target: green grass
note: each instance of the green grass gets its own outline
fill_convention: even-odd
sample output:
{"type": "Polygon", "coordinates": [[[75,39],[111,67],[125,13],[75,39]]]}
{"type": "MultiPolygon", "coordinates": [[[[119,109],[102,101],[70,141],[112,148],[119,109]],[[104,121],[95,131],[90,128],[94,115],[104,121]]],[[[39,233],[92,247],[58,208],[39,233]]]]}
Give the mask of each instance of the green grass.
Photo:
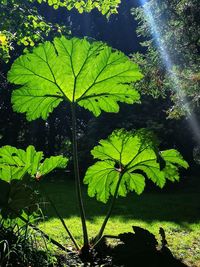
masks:
{"type": "MultiPolygon", "coordinates": [[[[132,230],[131,226],[134,225],[143,227],[155,234],[159,239],[159,227],[163,227],[166,233],[166,237],[170,248],[175,256],[181,259],[190,266],[200,266],[200,201],[198,187],[192,186],[186,184],[185,187],[179,189],[172,193],[161,192],[145,193],[140,196],[130,193],[128,197],[118,199],[112,216],[109,221],[106,228],[105,234],[109,234],[116,235],[120,233],[127,232],[132,230]]],[[[78,242],[82,243],[81,232],[81,226],[78,214],[78,208],[75,203],[75,193],[73,181],[63,182],[54,180],[54,182],[44,182],[43,186],[48,194],[54,202],[67,225],[73,233],[78,242]]],[[[86,208],[87,222],[90,237],[94,237],[97,233],[107,210],[108,206],[88,197],[84,188],[83,193],[86,208]]],[[[71,244],[59,220],[48,203],[45,203],[42,208],[46,221],[39,224],[40,228],[58,241],[67,246],[71,244]]]]}

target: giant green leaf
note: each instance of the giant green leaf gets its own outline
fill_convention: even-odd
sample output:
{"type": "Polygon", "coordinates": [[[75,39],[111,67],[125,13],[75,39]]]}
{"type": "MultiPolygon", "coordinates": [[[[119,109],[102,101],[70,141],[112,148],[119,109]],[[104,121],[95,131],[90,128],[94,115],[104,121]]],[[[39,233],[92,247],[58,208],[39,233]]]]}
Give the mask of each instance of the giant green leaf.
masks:
{"type": "Polygon", "coordinates": [[[119,108],[118,102],[124,102],[130,104],[139,101],[139,94],[133,87],[132,83],[143,78],[139,70],[137,65],[121,52],[113,49],[102,42],[92,42],[85,39],[81,39],[75,38],[69,39],[62,37],[60,38],[55,38],[53,42],[46,42],[33,49],[32,53],[28,53],[19,57],[13,64],[7,78],[10,82],[22,86],[13,91],[12,98],[13,107],[15,111],[25,113],[28,120],[33,120],[41,117],[46,120],[50,112],[64,100],[75,103],[89,110],[96,116],[100,114],[102,110],[108,112],[118,112],[119,108]]]}
{"type": "Polygon", "coordinates": [[[18,149],[14,147],[10,146],[5,146],[0,149],[0,179],[7,181],[10,181],[14,179],[21,179],[27,174],[34,177],[39,178],[47,174],[56,168],[63,168],[67,165],[68,160],[62,156],[56,156],[44,159],[43,152],[37,152],[33,146],[28,146],[26,150],[18,149]]]}
{"type": "Polygon", "coordinates": [[[143,192],[145,185],[145,177],[147,177],[153,181],[156,185],[162,188],[165,184],[167,178],[172,181],[178,180],[179,178],[178,168],[181,167],[188,168],[188,163],[184,160],[179,152],[175,150],[166,150],[159,153],[153,141],[146,135],[140,131],[136,132],[130,132],[123,130],[116,130],[105,140],[101,140],[97,146],[91,152],[95,159],[99,159],[95,164],[88,168],[83,182],[88,185],[88,194],[92,197],[96,196],[97,200],[104,202],[108,201],[109,197],[114,195],[119,182],[118,196],[125,196],[130,191],[135,191],[138,195],[143,192]],[[159,161],[160,156],[165,163],[165,167],[161,168],[159,161]]]}

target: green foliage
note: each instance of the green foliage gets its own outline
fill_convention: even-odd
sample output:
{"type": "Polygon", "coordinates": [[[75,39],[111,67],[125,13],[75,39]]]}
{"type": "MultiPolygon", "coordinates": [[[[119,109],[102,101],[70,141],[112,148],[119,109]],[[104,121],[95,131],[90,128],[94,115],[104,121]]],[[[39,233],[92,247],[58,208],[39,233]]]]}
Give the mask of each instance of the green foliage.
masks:
{"type": "Polygon", "coordinates": [[[29,215],[36,211],[38,207],[38,196],[36,192],[25,182],[27,176],[36,178],[38,180],[43,176],[49,173],[56,168],[65,168],[67,164],[68,160],[62,156],[56,156],[44,159],[43,152],[37,152],[33,146],[29,146],[26,150],[18,149],[14,147],[9,146],[5,146],[0,149],[0,205],[1,213],[2,217],[6,218],[8,217],[15,218],[20,215],[24,212],[29,215]]]}
{"type": "MultiPolygon", "coordinates": [[[[141,80],[142,76],[137,65],[121,52],[113,49],[102,42],[95,42],[87,39],[69,38],[63,37],[55,38],[53,42],[46,42],[42,44],[15,60],[8,74],[8,80],[18,86],[12,93],[12,101],[14,110],[21,113],[25,113],[29,121],[39,118],[47,119],[50,113],[63,101],[67,102],[71,105],[74,172],[76,184],[77,199],[80,211],[84,243],[81,253],[89,255],[89,241],[87,231],[86,220],[82,197],[78,163],[76,106],[78,105],[90,111],[96,116],[100,115],[102,111],[119,112],[119,102],[130,104],[139,102],[140,96],[138,92],[133,86],[134,82],[141,80]]],[[[90,196],[97,196],[97,199],[106,203],[112,194],[113,199],[98,235],[96,236],[94,244],[102,237],[105,227],[110,216],[117,196],[126,196],[129,191],[134,191],[140,195],[144,189],[146,176],[162,189],[167,179],[174,181],[179,180],[178,167],[188,168],[188,164],[176,150],[167,150],[163,152],[159,152],[152,136],[143,131],[133,133],[120,130],[115,132],[106,140],[100,141],[100,145],[94,148],[92,153],[99,161],[89,168],[84,179],[84,183],[88,184],[88,192],[90,196]]],[[[41,162],[43,156],[30,147],[25,153],[20,150],[13,151],[9,147],[8,157],[0,153],[1,175],[5,179],[13,176],[17,179],[21,179],[26,173],[38,179],[56,167],[64,167],[68,161],[60,157],[52,157],[41,162]]],[[[53,203],[50,201],[67,232],[77,248],[79,248],[53,203]]],[[[59,6],[60,1],[47,1],[53,5],[59,6]]]]}
{"type": "Polygon", "coordinates": [[[1,1],[0,6],[1,13],[0,20],[0,59],[8,62],[10,58],[10,53],[18,44],[24,48],[31,47],[40,42],[45,40],[49,35],[56,35],[62,33],[69,33],[69,29],[65,26],[60,25],[47,22],[39,13],[36,7],[31,4],[29,0],[25,1],[10,0],[8,1],[1,1]]]}
{"type": "Polygon", "coordinates": [[[128,132],[124,130],[119,130],[114,132],[105,140],[101,140],[99,145],[94,148],[91,152],[95,159],[100,160],[90,167],[86,173],[83,183],[88,184],[88,194],[93,198],[96,194],[97,200],[106,203],[111,195],[114,195],[119,182],[118,196],[126,196],[129,191],[135,191],[138,195],[143,192],[145,185],[145,176],[152,180],[155,184],[162,188],[165,185],[166,179],[173,181],[179,180],[178,169],[180,167],[188,168],[187,162],[183,159],[179,152],[173,149],[160,152],[160,156],[165,164],[162,169],[159,161],[157,148],[154,146],[154,142],[141,132],[128,132]]]}
{"type": "Polygon", "coordinates": [[[57,9],[60,7],[64,7],[70,10],[73,8],[77,9],[80,13],[86,12],[90,12],[93,10],[91,9],[97,8],[102,14],[107,16],[108,18],[111,14],[115,14],[117,13],[117,9],[121,1],[122,0],[79,0],[81,1],[73,0],[37,0],[39,4],[44,2],[47,3],[55,9],[57,9]]]}
{"type": "MultiPolygon", "coordinates": [[[[78,164],[78,160],[76,138],[77,138],[75,108],[77,104],[91,111],[96,116],[100,115],[101,111],[112,112],[118,112],[119,108],[118,102],[122,102],[130,104],[139,101],[139,93],[133,88],[132,83],[142,78],[142,75],[139,70],[137,64],[134,64],[129,58],[119,51],[114,50],[101,42],[94,42],[84,39],[73,38],[69,39],[62,37],[60,38],[55,38],[53,44],[50,42],[46,42],[33,49],[33,53],[28,53],[18,58],[13,64],[8,74],[9,81],[18,85],[22,85],[21,88],[14,90],[12,97],[13,106],[15,111],[24,113],[25,111],[28,120],[33,120],[41,117],[46,120],[50,112],[64,100],[71,103],[74,168],[78,201],[81,217],[84,242],[84,247],[89,248],[88,238],[84,208],[82,201],[78,164]]],[[[36,173],[36,178],[41,176],[41,169],[38,175],[36,173]]],[[[68,233],[70,233],[60,217],[63,224],[68,233]]],[[[45,167],[50,167],[47,163],[45,167]]]]}
{"type": "Polygon", "coordinates": [[[133,10],[133,14],[139,23],[137,31],[139,36],[141,36],[146,40],[141,44],[147,49],[145,55],[140,54],[136,54],[132,57],[141,67],[145,77],[138,85],[137,87],[143,94],[150,94],[155,97],[165,97],[170,95],[173,105],[167,112],[170,118],[178,118],[189,113],[188,107],[183,100],[183,95],[185,95],[189,104],[190,109],[192,109],[199,106],[200,71],[200,26],[199,17],[200,9],[199,0],[179,0],[170,1],[150,0],[145,3],[144,6],[133,10]],[[166,49],[165,53],[171,61],[172,66],[171,71],[178,80],[178,88],[175,88],[174,82],[170,77],[162,58],[160,54],[160,48],[157,44],[156,36],[166,49]],[[153,18],[155,26],[153,28],[150,21],[152,20],[149,16],[153,18]],[[146,14],[151,12],[151,15],[146,14]]]}
{"type": "Polygon", "coordinates": [[[139,101],[139,93],[129,84],[143,78],[139,70],[137,65],[130,61],[123,53],[113,49],[100,42],[89,42],[88,40],[75,38],[69,39],[62,37],[60,38],[55,38],[53,43],[47,42],[33,49],[33,52],[20,56],[14,63],[8,75],[9,81],[18,85],[22,85],[21,88],[14,90],[12,97],[13,106],[15,111],[20,112],[26,112],[28,120],[33,120],[41,117],[45,120],[52,111],[61,101],[65,100],[71,103],[75,103],[91,111],[96,117],[100,114],[102,110],[108,112],[118,112],[119,108],[117,101],[131,104],[139,101]]]}
{"type": "Polygon", "coordinates": [[[11,43],[8,41],[11,39],[12,35],[8,32],[4,30],[5,31],[0,31],[0,58],[2,58],[6,61],[8,61],[9,57],[9,52],[12,48],[11,43]]]}
{"type": "Polygon", "coordinates": [[[56,168],[64,168],[67,164],[68,160],[62,156],[57,156],[44,159],[43,152],[37,152],[33,146],[27,147],[26,151],[10,146],[5,146],[0,149],[0,179],[10,182],[14,179],[18,179],[19,180],[23,178],[27,174],[36,178],[37,179],[47,174],[56,168]]]}
{"type": "Polygon", "coordinates": [[[3,0],[0,4],[1,15],[0,18],[0,57],[3,61],[8,62],[10,58],[10,53],[15,47],[16,43],[24,47],[32,47],[40,42],[45,40],[49,35],[57,35],[61,33],[66,34],[70,33],[69,29],[65,26],[52,23],[48,22],[39,12],[37,8],[37,4],[46,3],[56,9],[60,7],[64,7],[68,10],[74,8],[81,13],[86,12],[90,12],[94,9],[98,9],[102,14],[109,18],[111,14],[117,14],[117,9],[121,1],[119,0],[86,0],[77,1],[75,0],[27,0],[23,1],[15,0],[3,0]]]}

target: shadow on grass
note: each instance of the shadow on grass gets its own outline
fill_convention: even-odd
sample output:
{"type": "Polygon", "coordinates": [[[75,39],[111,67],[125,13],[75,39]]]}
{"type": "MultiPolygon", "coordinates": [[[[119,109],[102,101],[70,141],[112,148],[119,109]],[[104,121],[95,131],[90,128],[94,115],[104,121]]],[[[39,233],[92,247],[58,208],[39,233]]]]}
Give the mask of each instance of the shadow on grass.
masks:
{"type": "MultiPolygon", "coordinates": [[[[129,193],[128,197],[124,198],[119,198],[116,203],[112,216],[120,216],[122,220],[133,219],[137,219],[149,222],[157,220],[160,221],[172,221],[176,223],[183,224],[187,227],[187,223],[194,223],[200,221],[200,195],[196,192],[175,192],[171,193],[161,192],[155,193],[144,193],[138,197],[135,193],[129,193]]],[[[63,218],[68,218],[79,214],[77,205],[74,184],[72,180],[67,182],[56,181],[50,182],[43,181],[42,186],[57,208],[63,218]]],[[[99,203],[95,198],[90,198],[87,196],[86,187],[84,187],[83,192],[84,201],[86,209],[87,218],[91,221],[97,216],[103,216],[107,213],[108,204],[99,203]]],[[[47,219],[54,218],[56,217],[54,210],[51,207],[45,200],[41,207],[47,219]]]]}
{"type": "Polygon", "coordinates": [[[119,233],[118,237],[120,241],[114,248],[110,247],[112,252],[113,259],[113,263],[114,263],[120,266],[130,267],[134,266],[141,267],[147,267],[145,266],[152,267],[188,267],[179,260],[175,258],[169,248],[168,248],[164,230],[161,227],[160,233],[162,240],[162,244],[160,249],[157,248],[158,242],[156,238],[152,233],[147,230],[140,227],[133,226],[133,234],[132,232],[120,234],[119,233]]]}

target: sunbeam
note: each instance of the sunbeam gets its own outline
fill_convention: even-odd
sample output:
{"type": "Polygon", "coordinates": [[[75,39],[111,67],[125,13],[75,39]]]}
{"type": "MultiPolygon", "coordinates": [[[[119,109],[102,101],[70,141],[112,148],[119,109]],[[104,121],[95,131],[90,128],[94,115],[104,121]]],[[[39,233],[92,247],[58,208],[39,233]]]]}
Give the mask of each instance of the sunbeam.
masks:
{"type": "Polygon", "coordinates": [[[147,0],[140,0],[140,2],[143,7],[144,12],[153,37],[161,57],[162,61],[165,66],[170,79],[173,83],[173,89],[176,93],[178,97],[185,107],[189,114],[188,119],[189,126],[190,126],[196,141],[199,146],[200,144],[200,128],[199,124],[195,115],[191,109],[187,100],[187,98],[180,81],[179,78],[173,70],[174,63],[170,55],[166,45],[163,41],[161,34],[160,27],[162,27],[162,25],[157,25],[150,6],[147,0]]]}

